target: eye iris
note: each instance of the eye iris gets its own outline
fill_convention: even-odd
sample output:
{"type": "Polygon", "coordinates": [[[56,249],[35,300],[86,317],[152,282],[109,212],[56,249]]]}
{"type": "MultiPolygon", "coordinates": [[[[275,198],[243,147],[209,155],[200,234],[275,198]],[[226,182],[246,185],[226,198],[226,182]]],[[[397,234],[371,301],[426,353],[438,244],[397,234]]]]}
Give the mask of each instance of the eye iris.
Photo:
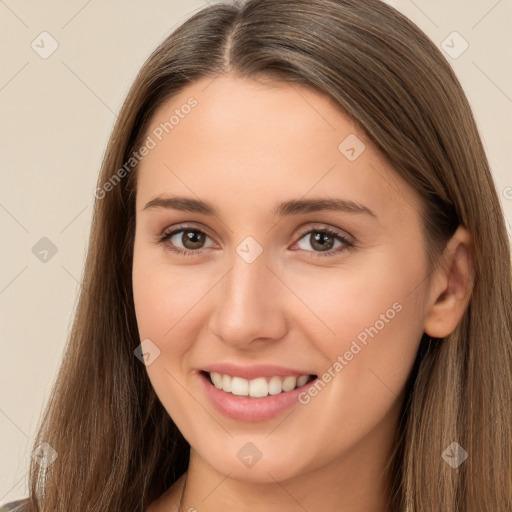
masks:
{"type": "MultiPolygon", "coordinates": [[[[311,246],[316,250],[322,252],[326,252],[333,248],[335,241],[335,237],[328,232],[317,231],[315,232],[311,232],[310,239],[311,246]]],[[[200,231],[190,230],[182,230],[181,242],[185,248],[189,250],[200,249],[204,244],[206,235],[200,231]]]]}
{"type": "Polygon", "coordinates": [[[334,243],[334,238],[326,233],[322,233],[318,232],[311,236],[311,245],[312,247],[321,251],[325,251],[331,249],[334,243]]]}
{"type": "Polygon", "coordinates": [[[201,247],[204,242],[205,235],[202,233],[194,231],[184,231],[182,238],[182,242],[184,246],[188,249],[197,249],[201,247]],[[190,243],[191,245],[187,245],[190,243]]]}

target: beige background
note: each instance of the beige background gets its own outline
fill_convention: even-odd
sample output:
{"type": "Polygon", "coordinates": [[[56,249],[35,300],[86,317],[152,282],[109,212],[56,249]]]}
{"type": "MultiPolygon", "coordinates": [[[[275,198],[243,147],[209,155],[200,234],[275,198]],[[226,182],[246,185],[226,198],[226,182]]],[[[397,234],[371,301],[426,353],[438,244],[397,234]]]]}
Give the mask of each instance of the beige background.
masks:
{"type": "MultiPolygon", "coordinates": [[[[0,138],[2,161],[0,220],[2,235],[0,294],[2,357],[0,361],[0,504],[27,495],[26,478],[31,446],[41,411],[53,383],[69,329],[77,297],[90,224],[94,189],[103,152],[116,115],[136,73],[148,55],[165,36],[193,13],[206,5],[204,1],[166,0],[134,1],[106,0],[40,1],[0,0],[0,28],[2,63],[0,67],[0,138]],[[43,237],[48,237],[57,248],[56,254],[42,263],[31,249],[43,237]],[[45,60],[31,47],[32,41],[40,53],[51,48],[49,36],[38,36],[46,30],[58,44],[57,50],[45,60]]],[[[512,175],[510,168],[509,148],[511,143],[512,85],[511,46],[512,0],[454,0],[448,1],[396,0],[390,2],[420,26],[438,46],[455,30],[469,43],[468,49],[456,58],[447,57],[458,75],[472,105],[486,147],[511,233],[512,211],[512,175]]],[[[456,51],[462,49],[463,41],[457,38],[446,40],[456,51]]]]}

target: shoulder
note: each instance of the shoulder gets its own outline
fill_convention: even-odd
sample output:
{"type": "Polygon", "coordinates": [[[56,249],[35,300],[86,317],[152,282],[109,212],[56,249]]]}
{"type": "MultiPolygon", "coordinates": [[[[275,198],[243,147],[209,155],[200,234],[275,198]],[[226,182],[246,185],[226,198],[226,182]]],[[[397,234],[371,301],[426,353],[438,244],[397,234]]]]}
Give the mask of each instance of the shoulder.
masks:
{"type": "Polygon", "coordinates": [[[20,500],[8,503],[4,505],[0,506],[0,512],[24,512],[28,510],[27,505],[28,507],[29,500],[27,499],[22,499],[24,500],[20,500]]]}

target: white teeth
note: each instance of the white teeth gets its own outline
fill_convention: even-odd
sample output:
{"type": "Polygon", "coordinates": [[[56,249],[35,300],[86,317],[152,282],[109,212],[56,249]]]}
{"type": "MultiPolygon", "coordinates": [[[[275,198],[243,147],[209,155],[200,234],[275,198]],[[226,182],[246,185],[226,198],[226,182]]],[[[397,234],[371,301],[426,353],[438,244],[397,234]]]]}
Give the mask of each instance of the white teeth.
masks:
{"type": "Polygon", "coordinates": [[[231,382],[231,390],[232,394],[243,396],[249,396],[249,381],[245,379],[238,377],[232,377],[231,382]]]}
{"type": "Polygon", "coordinates": [[[266,379],[263,377],[257,378],[249,381],[249,396],[254,397],[263,397],[268,395],[268,385],[266,379]]]}
{"type": "Polygon", "coordinates": [[[222,375],[216,372],[211,372],[210,375],[211,379],[213,383],[218,389],[222,389],[223,379],[222,375]]]}
{"type": "Polygon", "coordinates": [[[284,380],[282,384],[282,390],[286,392],[295,389],[297,381],[297,377],[289,376],[284,379],[284,380]]]}
{"type": "Polygon", "coordinates": [[[290,391],[296,388],[305,385],[310,379],[310,375],[303,375],[298,377],[292,376],[288,376],[283,379],[277,376],[272,377],[267,381],[266,377],[261,377],[249,380],[239,377],[233,377],[215,372],[211,372],[210,375],[211,380],[215,387],[239,396],[248,396],[258,398],[290,391]]]}
{"type": "Polygon", "coordinates": [[[274,376],[276,377],[271,377],[268,384],[268,390],[269,394],[274,395],[281,393],[282,389],[282,381],[280,377],[274,376]]]}
{"type": "Polygon", "coordinates": [[[231,392],[232,390],[231,377],[227,375],[223,375],[222,378],[222,389],[227,392],[231,392]]]}
{"type": "Polygon", "coordinates": [[[297,380],[297,387],[300,387],[307,383],[308,379],[309,381],[309,376],[304,375],[304,376],[299,377],[297,380]]]}

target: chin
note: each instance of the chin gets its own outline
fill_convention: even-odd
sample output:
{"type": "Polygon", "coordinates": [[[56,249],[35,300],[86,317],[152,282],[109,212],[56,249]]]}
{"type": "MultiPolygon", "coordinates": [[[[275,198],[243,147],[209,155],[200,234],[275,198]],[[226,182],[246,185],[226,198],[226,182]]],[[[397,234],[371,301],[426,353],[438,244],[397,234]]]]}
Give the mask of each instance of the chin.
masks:
{"type": "Polygon", "coordinates": [[[306,462],[299,462],[294,454],[296,454],[295,450],[288,450],[281,444],[282,449],[273,449],[271,455],[265,455],[264,448],[262,448],[260,459],[254,451],[252,463],[250,460],[244,461],[243,449],[238,448],[238,445],[245,447],[244,443],[236,442],[237,448],[233,456],[215,457],[207,456],[202,458],[218,472],[236,480],[254,483],[275,483],[275,481],[283,481],[297,476],[302,473],[306,473],[311,469],[306,462]],[[238,454],[242,450],[242,454],[239,461],[238,454]],[[288,453],[289,457],[283,456],[288,453]]]}

